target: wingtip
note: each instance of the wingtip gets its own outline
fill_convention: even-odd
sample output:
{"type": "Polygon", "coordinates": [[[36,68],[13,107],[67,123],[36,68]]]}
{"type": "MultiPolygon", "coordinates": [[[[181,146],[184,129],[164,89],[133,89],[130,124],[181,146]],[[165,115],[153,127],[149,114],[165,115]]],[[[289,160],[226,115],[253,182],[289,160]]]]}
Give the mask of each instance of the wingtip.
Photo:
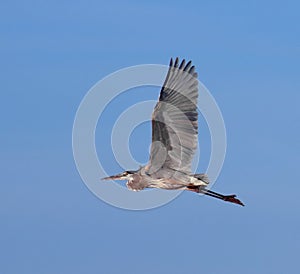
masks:
{"type": "Polygon", "coordinates": [[[192,65],[192,61],[190,59],[187,63],[186,59],[182,59],[181,63],[180,61],[179,63],[179,57],[176,57],[174,62],[172,57],[171,57],[169,65],[169,67],[172,67],[177,68],[181,70],[185,71],[189,73],[195,77],[199,76],[198,75],[195,71],[196,70],[194,65],[192,65]]]}
{"type": "Polygon", "coordinates": [[[185,59],[183,59],[179,67],[179,69],[183,69],[185,65],[185,59]]]}
{"type": "Polygon", "coordinates": [[[186,65],[184,69],[184,71],[186,71],[190,69],[192,63],[191,59],[186,65]]]}
{"type": "Polygon", "coordinates": [[[174,67],[178,68],[176,67],[178,67],[179,59],[177,56],[174,64],[174,67]]]}
{"type": "Polygon", "coordinates": [[[195,66],[194,65],[189,69],[189,73],[192,74],[193,74],[195,70],[195,66]]]}

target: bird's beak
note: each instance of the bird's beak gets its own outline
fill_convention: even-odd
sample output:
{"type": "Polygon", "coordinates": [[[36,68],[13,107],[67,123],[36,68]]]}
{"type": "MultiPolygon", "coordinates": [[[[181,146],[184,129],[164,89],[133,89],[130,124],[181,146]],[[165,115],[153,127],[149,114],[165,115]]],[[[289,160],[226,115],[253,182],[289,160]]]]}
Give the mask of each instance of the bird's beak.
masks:
{"type": "Polygon", "coordinates": [[[121,173],[121,174],[114,175],[107,177],[102,178],[101,180],[125,180],[128,178],[125,176],[121,173]]]}

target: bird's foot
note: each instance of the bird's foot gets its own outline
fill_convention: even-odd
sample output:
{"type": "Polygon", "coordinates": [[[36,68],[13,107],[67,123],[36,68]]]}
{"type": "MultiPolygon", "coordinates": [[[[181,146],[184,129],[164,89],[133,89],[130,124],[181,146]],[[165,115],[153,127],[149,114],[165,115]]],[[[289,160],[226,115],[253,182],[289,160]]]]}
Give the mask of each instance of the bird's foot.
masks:
{"type": "Polygon", "coordinates": [[[237,196],[235,195],[225,195],[223,199],[225,201],[227,201],[233,203],[240,204],[238,205],[244,206],[244,205],[239,199],[235,198],[237,196]]]}

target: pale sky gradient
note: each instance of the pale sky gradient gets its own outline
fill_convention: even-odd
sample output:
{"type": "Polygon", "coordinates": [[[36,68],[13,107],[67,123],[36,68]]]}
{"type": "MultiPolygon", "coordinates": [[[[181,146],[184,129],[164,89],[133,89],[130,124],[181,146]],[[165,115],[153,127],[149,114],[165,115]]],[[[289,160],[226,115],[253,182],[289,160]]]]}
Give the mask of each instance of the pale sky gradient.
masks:
{"type": "MultiPolygon", "coordinates": [[[[272,1],[166,1],[152,1],[144,4],[139,1],[5,1],[0,4],[1,135],[0,174],[0,273],[10,274],[97,273],[176,273],[264,274],[298,273],[298,260],[300,251],[299,184],[300,143],[299,110],[300,94],[299,65],[300,61],[299,2],[295,1],[276,2],[272,1]],[[76,169],[72,155],[71,132],[77,107],[89,88],[106,75],[126,66],[151,63],[168,64],[169,58],[178,56],[191,59],[197,67],[200,80],[209,88],[221,108],[227,129],[228,145],[224,168],[213,190],[225,193],[237,193],[246,206],[242,207],[186,192],[166,206],[153,210],[138,212],[117,209],[99,200],[86,188],[76,169]]],[[[150,138],[150,124],[145,124],[133,134],[132,154],[141,161],[146,161],[150,138]]],[[[120,113],[131,101],[121,97],[111,105],[110,113],[120,113]]],[[[145,93],[136,97],[135,101],[158,98],[159,89],[145,87],[145,93]]],[[[106,147],[106,167],[111,173],[121,171],[106,147]]],[[[101,148],[101,133],[97,130],[97,148],[101,148]]],[[[209,150],[203,147],[203,167],[209,150]]],[[[112,127],[113,117],[106,120],[107,128],[112,127]]],[[[207,126],[199,122],[199,132],[207,126]]]]}

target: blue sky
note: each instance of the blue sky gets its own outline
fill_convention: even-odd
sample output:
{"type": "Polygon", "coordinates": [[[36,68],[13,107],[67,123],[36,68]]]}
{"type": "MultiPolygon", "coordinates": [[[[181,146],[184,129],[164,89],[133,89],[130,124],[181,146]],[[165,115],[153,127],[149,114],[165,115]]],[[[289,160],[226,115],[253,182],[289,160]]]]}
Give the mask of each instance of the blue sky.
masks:
{"type": "MultiPolygon", "coordinates": [[[[8,274],[19,273],[213,273],[297,273],[300,248],[299,192],[300,132],[299,123],[300,113],[299,106],[300,96],[299,63],[300,59],[299,6],[298,1],[222,1],[152,1],[144,4],[139,1],[74,1],[3,1],[0,10],[1,131],[0,220],[0,272],[8,274]],[[89,88],[106,75],[126,66],[149,63],[167,64],[171,56],[179,56],[194,60],[200,79],[209,89],[219,104],[226,124],[228,144],[224,168],[213,189],[225,193],[237,193],[246,205],[244,208],[188,193],[184,193],[168,205],[152,210],[137,212],[118,209],[104,203],[89,192],[77,172],[72,155],[72,126],[77,107],[89,88]]],[[[132,152],[139,159],[146,160],[150,129],[145,125],[131,137],[141,149],[132,152]]],[[[145,88],[145,98],[157,98],[159,90],[145,88]]],[[[107,154],[107,167],[114,171],[119,171],[113,159],[107,154]]],[[[112,105],[114,111],[119,112],[120,103],[112,105]]]]}

